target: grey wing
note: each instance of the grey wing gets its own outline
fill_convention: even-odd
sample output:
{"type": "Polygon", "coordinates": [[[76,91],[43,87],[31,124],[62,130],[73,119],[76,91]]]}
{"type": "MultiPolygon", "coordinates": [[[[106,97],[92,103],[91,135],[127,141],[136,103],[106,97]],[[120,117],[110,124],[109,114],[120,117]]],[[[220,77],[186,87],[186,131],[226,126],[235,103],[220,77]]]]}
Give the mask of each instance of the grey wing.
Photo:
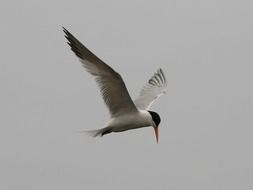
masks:
{"type": "Polygon", "coordinates": [[[74,53],[79,57],[81,62],[86,70],[92,75],[93,75],[100,88],[101,93],[105,103],[107,106],[111,115],[111,117],[129,112],[133,112],[138,111],[132,100],[125,85],[125,84],[120,75],[116,72],[109,66],[101,60],[95,55],[90,51],[80,42],[67,30],[63,28],[64,33],[69,45],[74,53]]]}
{"type": "Polygon", "coordinates": [[[166,78],[161,68],[159,69],[158,69],[156,73],[151,77],[147,83],[143,88],[140,93],[139,96],[134,102],[137,108],[145,110],[147,110],[151,107],[155,100],[162,96],[162,95],[166,93],[165,90],[167,86],[167,83],[166,78]]]}

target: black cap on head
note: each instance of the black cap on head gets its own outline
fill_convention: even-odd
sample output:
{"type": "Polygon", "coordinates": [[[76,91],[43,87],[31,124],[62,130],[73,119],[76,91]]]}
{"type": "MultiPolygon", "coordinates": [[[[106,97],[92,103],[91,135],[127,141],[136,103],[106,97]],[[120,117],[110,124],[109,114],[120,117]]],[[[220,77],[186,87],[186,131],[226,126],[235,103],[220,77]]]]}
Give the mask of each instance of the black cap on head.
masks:
{"type": "Polygon", "coordinates": [[[155,112],[151,111],[148,111],[152,117],[153,120],[157,127],[159,126],[161,120],[159,115],[155,112]]]}

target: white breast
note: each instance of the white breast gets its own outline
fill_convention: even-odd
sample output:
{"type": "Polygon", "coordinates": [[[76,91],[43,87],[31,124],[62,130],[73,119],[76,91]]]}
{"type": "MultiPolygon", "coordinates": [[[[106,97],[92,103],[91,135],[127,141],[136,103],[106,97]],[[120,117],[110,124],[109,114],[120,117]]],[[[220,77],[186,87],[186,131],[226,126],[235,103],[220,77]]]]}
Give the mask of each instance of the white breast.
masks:
{"type": "Polygon", "coordinates": [[[114,118],[110,119],[112,120],[108,122],[107,126],[109,126],[112,128],[113,132],[119,132],[138,128],[147,127],[152,125],[152,118],[150,114],[147,111],[143,110],[139,110],[139,112],[132,114],[127,114],[114,118]]]}

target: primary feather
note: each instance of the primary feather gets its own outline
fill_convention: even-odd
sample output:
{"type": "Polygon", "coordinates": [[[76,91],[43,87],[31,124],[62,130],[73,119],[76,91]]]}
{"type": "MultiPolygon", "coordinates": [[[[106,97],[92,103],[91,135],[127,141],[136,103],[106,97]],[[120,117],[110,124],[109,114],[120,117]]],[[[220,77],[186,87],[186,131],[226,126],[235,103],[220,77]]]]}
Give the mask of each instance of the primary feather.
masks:
{"type": "Polygon", "coordinates": [[[134,101],[135,104],[138,109],[149,110],[150,106],[151,107],[155,100],[156,100],[164,94],[165,94],[165,90],[167,86],[167,83],[166,78],[161,68],[159,69],[158,69],[156,73],[153,75],[142,89],[140,93],[138,98],[134,101]]]}
{"type": "Polygon", "coordinates": [[[105,103],[107,106],[112,117],[123,114],[137,112],[137,109],[130,96],[124,82],[121,77],[119,73],[116,72],[109,66],[100,59],[89,50],[80,42],[67,30],[63,28],[64,33],[69,45],[74,53],[79,57],[81,62],[86,70],[92,75],[93,75],[100,88],[101,94],[103,98],[105,103]]]}

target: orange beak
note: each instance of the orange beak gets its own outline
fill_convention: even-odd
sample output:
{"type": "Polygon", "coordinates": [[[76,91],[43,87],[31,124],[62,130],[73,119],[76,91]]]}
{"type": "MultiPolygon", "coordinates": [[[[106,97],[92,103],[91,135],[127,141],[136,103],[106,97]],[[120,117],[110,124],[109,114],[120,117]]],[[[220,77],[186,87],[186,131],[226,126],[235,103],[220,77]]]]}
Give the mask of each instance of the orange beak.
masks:
{"type": "Polygon", "coordinates": [[[159,135],[158,131],[158,127],[154,127],[155,134],[157,143],[158,145],[158,133],[159,135]]]}

